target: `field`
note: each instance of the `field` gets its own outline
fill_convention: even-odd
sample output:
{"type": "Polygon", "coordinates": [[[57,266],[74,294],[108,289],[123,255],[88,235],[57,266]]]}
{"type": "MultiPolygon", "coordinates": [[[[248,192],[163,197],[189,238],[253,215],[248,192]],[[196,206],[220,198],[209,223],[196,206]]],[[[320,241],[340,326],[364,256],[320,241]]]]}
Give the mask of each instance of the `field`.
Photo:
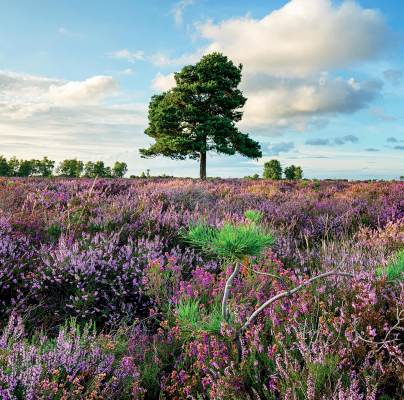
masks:
{"type": "Polygon", "coordinates": [[[398,399],[403,395],[404,371],[403,344],[404,300],[402,273],[404,269],[404,182],[390,182],[209,180],[204,182],[182,179],[88,180],[87,179],[0,179],[0,399],[310,399],[352,399],[357,400],[398,399]],[[235,275],[225,304],[227,313],[223,314],[223,300],[226,283],[235,275]],[[268,300],[279,294],[272,302],[247,323],[254,311],[268,300]]]}

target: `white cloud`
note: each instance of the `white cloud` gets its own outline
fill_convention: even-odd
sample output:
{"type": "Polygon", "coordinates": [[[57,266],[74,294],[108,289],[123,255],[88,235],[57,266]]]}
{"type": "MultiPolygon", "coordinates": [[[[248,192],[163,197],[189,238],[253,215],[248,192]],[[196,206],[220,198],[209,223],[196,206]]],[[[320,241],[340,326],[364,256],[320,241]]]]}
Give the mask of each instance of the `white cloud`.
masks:
{"type": "Polygon", "coordinates": [[[382,85],[380,81],[366,81],[360,82],[353,79],[331,78],[323,74],[318,80],[306,79],[261,79],[261,89],[255,84],[260,82],[259,76],[256,83],[252,80],[246,83],[246,94],[248,99],[244,109],[244,116],[242,124],[249,127],[257,127],[269,125],[288,127],[293,127],[299,129],[304,129],[308,119],[315,116],[339,113],[352,113],[366,106],[379,95],[382,85]]]}
{"type": "Polygon", "coordinates": [[[218,24],[208,22],[200,25],[199,30],[202,37],[210,41],[207,51],[221,51],[234,61],[243,63],[247,72],[259,72],[279,76],[306,76],[314,73],[345,66],[373,58],[384,49],[388,33],[382,16],[378,11],[362,8],[353,1],[346,1],[335,7],[330,0],[292,0],[284,6],[260,19],[254,19],[250,17],[228,19],[218,24]]]}
{"type": "Polygon", "coordinates": [[[47,111],[52,108],[69,107],[77,107],[85,105],[96,105],[103,101],[103,99],[116,93],[118,86],[117,82],[111,77],[107,76],[95,76],[82,81],[67,81],[4,71],[0,71],[0,118],[15,120],[28,118],[37,113],[42,113],[47,111]]]}
{"type": "Polygon", "coordinates": [[[171,74],[164,75],[158,72],[152,82],[152,88],[156,90],[161,92],[166,91],[172,88],[175,84],[174,73],[169,73],[171,74]]]}
{"type": "Polygon", "coordinates": [[[140,50],[138,51],[131,51],[127,49],[122,49],[114,52],[108,53],[108,56],[115,59],[120,59],[129,61],[130,63],[134,63],[138,61],[144,60],[144,52],[140,50]]]}
{"type": "Polygon", "coordinates": [[[58,104],[71,105],[95,104],[102,100],[116,91],[118,86],[116,81],[110,76],[95,76],[83,81],[71,81],[61,85],[52,84],[50,87],[47,95],[50,100],[58,104]]]}
{"type": "Polygon", "coordinates": [[[195,0],[181,0],[174,4],[174,5],[172,9],[172,13],[174,18],[174,20],[177,26],[181,26],[183,22],[183,18],[184,10],[188,7],[194,4],[195,0]]]}
{"type": "MultiPolygon", "coordinates": [[[[174,67],[197,62],[203,55],[213,51],[223,52],[234,62],[244,64],[242,88],[248,100],[244,109],[244,116],[241,125],[248,128],[253,128],[282,130],[288,128],[303,130],[310,124],[315,123],[318,119],[339,113],[351,113],[368,106],[381,92],[382,84],[381,80],[367,79],[360,80],[336,77],[333,72],[348,68],[360,62],[366,62],[378,57],[388,43],[389,32],[379,11],[363,8],[353,1],[344,1],[336,5],[330,0],[292,0],[284,6],[270,13],[261,19],[255,19],[249,16],[225,20],[219,23],[208,22],[197,25],[200,38],[210,41],[207,45],[190,54],[172,57],[159,53],[150,57],[153,64],[163,67],[174,67]]],[[[172,83],[172,78],[158,74],[151,85],[158,90],[168,90],[172,83]]]]}
{"type": "Polygon", "coordinates": [[[107,98],[115,93],[117,84],[111,77],[97,76],[81,81],[69,81],[0,71],[0,137],[2,145],[2,152],[5,156],[32,157],[47,155],[57,160],[69,156],[77,156],[86,159],[97,157],[101,158],[144,145],[146,141],[143,131],[147,123],[147,108],[145,104],[130,103],[110,105],[107,98]]]}

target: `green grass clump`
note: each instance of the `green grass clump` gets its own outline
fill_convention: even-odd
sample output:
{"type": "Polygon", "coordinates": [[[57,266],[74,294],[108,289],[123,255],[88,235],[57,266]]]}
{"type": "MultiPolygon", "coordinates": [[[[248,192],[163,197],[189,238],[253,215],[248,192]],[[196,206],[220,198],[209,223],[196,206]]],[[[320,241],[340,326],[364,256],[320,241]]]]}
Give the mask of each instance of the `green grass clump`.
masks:
{"type": "Polygon", "coordinates": [[[249,222],[253,223],[258,224],[262,221],[263,215],[263,213],[257,210],[246,210],[244,214],[245,217],[249,222]]]}
{"type": "Polygon", "coordinates": [[[379,267],[376,271],[376,275],[379,276],[386,275],[387,279],[392,281],[395,280],[399,280],[403,279],[404,267],[404,249],[402,249],[394,256],[393,260],[384,267],[379,267]]]}
{"type": "Polygon", "coordinates": [[[224,320],[219,307],[214,307],[210,313],[201,313],[199,300],[188,298],[180,301],[177,306],[175,312],[178,322],[182,332],[188,335],[194,336],[201,332],[207,332],[213,334],[219,334],[221,330],[221,325],[224,320]]]}
{"type": "Polygon", "coordinates": [[[179,323],[182,328],[189,327],[187,328],[196,329],[201,321],[201,316],[199,310],[199,300],[189,299],[187,300],[182,300],[177,306],[176,312],[179,323]]]}

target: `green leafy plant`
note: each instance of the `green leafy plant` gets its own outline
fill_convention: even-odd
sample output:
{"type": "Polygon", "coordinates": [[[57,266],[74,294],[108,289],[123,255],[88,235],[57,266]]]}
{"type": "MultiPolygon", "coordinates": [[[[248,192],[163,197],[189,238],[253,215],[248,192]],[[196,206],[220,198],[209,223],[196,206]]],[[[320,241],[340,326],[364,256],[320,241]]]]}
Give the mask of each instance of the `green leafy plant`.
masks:
{"type": "Polygon", "coordinates": [[[403,278],[404,268],[404,248],[398,252],[388,264],[384,267],[379,267],[376,271],[376,276],[381,276],[385,274],[388,280],[400,280],[403,278]]]}
{"type": "Polygon", "coordinates": [[[232,272],[226,282],[222,302],[222,317],[226,320],[230,317],[227,308],[227,302],[232,284],[232,282],[239,272],[241,265],[243,259],[247,257],[260,256],[265,249],[274,243],[274,239],[272,235],[266,232],[264,228],[258,224],[262,218],[262,213],[254,210],[247,210],[245,216],[250,223],[237,225],[226,223],[221,228],[214,228],[200,222],[194,225],[190,226],[189,230],[184,234],[185,239],[193,246],[199,248],[204,252],[222,259],[225,262],[232,262],[235,264],[232,272]]]}

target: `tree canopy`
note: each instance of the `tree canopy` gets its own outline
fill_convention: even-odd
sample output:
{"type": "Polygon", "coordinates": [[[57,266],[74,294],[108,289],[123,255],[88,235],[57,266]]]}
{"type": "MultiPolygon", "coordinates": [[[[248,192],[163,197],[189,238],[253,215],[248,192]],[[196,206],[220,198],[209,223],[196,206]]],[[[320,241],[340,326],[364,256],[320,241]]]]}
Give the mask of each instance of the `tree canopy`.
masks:
{"type": "Polygon", "coordinates": [[[225,56],[219,53],[214,53],[204,56],[197,64],[185,66],[180,72],[175,74],[176,85],[173,89],[158,95],[153,96],[149,105],[149,125],[145,133],[156,141],[149,148],[140,150],[141,157],[151,157],[161,155],[176,159],[200,159],[200,178],[206,179],[206,154],[210,151],[230,155],[238,153],[249,158],[258,158],[262,156],[260,144],[252,139],[246,134],[239,131],[235,123],[242,119],[242,108],[247,100],[238,88],[241,78],[242,65],[236,66],[225,56]]]}
{"type": "Polygon", "coordinates": [[[301,167],[299,166],[292,165],[290,166],[285,168],[284,170],[285,178],[291,180],[298,180],[302,179],[303,175],[303,172],[301,167]]]}
{"type": "Polygon", "coordinates": [[[282,169],[281,165],[279,161],[275,159],[265,162],[264,166],[263,177],[266,179],[278,180],[282,179],[282,169]]]}

